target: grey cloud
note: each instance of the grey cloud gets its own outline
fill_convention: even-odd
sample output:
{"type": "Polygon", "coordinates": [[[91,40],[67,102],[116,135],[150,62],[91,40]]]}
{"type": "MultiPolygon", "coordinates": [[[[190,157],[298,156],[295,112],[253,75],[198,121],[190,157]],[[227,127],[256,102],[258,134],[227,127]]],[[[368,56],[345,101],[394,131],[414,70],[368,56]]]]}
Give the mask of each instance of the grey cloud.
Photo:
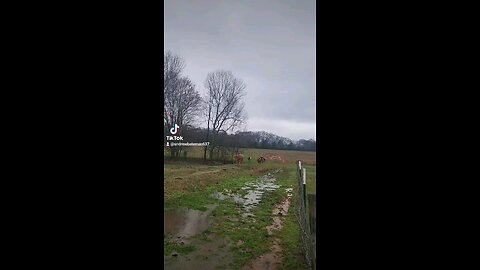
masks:
{"type": "MultiPolygon", "coordinates": [[[[249,117],[249,129],[255,127],[255,119],[264,119],[266,124],[270,120],[270,125],[264,125],[265,131],[274,133],[280,130],[287,130],[293,125],[303,123],[315,127],[315,86],[316,62],[315,41],[316,37],[315,16],[315,1],[282,0],[262,1],[231,1],[223,0],[213,1],[205,0],[199,1],[165,0],[165,22],[164,37],[165,49],[173,51],[183,57],[186,62],[185,74],[191,78],[200,93],[204,93],[204,81],[208,73],[220,69],[230,70],[237,76],[243,79],[247,86],[246,106],[249,117]],[[285,124],[286,121],[294,124],[285,124]]],[[[307,139],[315,136],[313,128],[298,127],[291,132],[283,131],[294,136],[302,136],[307,139]],[[301,130],[301,134],[296,134],[301,130]]]]}

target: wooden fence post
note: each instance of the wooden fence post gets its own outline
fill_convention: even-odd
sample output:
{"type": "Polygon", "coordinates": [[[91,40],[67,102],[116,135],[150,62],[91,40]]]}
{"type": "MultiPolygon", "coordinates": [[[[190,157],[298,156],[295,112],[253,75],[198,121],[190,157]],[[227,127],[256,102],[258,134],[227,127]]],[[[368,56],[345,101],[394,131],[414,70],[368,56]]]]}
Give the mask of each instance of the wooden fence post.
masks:
{"type": "Polygon", "coordinates": [[[306,193],[307,193],[306,188],[306,168],[303,168],[303,195],[302,193],[304,203],[305,211],[307,210],[306,203],[307,198],[306,193]]]}

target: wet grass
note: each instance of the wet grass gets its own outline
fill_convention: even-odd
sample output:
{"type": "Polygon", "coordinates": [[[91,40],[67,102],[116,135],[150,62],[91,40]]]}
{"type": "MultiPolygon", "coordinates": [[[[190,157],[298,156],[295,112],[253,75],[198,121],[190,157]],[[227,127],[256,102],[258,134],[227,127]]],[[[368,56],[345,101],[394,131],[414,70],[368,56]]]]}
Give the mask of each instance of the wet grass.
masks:
{"type": "MultiPolygon", "coordinates": [[[[223,191],[225,189],[236,191],[240,191],[242,186],[247,182],[252,180],[275,167],[275,163],[261,164],[264,166],[252,166],[244,165],[240,168],[234,165],[219,166],[216,172],[191,176],[184,176],[179,179],[175,179],[175,171],[178,168],[167,168],[175,165],[165,166],[164,187],[164,206],[165,210],[175,208],[189,208],[199,210],[205,210],[204,205],[215,203],[217,200],[210,196],[215,192],[223,191]]],[[[189,165],[195,168],[203,165],[189,165]]],[[[198,170],[203,169],[198,167],[198,170]]]]}
{"type": "Polygon", "coordinates": [[[187,254],[195,250],[196,248],[195,246],[191,245],[183,245],[164,239],[164,256],[170,256],[174,251],[182,255],[187,254]]]}
{"type": "Polygon", "coordinates": [[[192,239],[195,239],[207,242],[212,242],[212,239],[208,236],[212,233],[208,230],[205,232],[192,237],[192,239]]]}

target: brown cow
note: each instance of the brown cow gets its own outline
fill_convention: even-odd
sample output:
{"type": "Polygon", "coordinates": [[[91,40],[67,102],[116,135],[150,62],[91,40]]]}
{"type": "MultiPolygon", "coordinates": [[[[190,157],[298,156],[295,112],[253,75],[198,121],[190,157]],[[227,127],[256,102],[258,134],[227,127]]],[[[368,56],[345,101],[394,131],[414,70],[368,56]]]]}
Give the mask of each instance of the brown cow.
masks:
{"type": "Polygon", "coordinates": [[[260,164],[266,161],[266,160],[262,155],[261,157],[257,159],[257,162],[260,164]]]}
{"type": "Polygon", "coordinates": [[[241,164],[243,161],[244,155],[242,154],[239,154],[235,155],[234,159],[236,164],[241,164]]]}

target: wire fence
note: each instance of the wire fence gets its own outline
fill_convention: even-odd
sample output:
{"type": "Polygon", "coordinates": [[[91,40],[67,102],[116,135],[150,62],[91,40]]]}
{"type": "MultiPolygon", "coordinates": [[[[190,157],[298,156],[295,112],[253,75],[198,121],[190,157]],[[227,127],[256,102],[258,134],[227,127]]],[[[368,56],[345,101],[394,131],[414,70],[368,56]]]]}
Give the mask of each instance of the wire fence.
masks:
{"type": "Polygon", "coordinates": [[[315,210],[316,206],[314,196],[317,196],[310,193],[307,201],[306,180],[306,169],[302,168],[301,161],[297,161],[296,168],[297,184],[298,190],[298,194],[296,202],[296,212],[297,220],[299,224],[301,233],[302,244],[304,249],[305,258],[308,264],[311,269],[315,269],[316,265],[316,249],[315,245],[316,239],[316,223],[311,219],[317,219],[311,214],[309,215],[310,210],[315,210]]]}

